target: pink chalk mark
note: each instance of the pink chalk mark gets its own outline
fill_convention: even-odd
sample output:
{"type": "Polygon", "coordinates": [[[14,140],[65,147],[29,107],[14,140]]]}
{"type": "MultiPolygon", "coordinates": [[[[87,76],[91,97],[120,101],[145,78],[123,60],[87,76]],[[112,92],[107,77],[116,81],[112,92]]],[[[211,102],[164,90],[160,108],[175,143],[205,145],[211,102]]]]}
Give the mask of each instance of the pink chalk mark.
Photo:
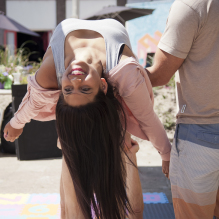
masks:
{"type": "Polygon", "coordinates": [[[20,201],[22,197],[21,196],[17,196],[17,197],[13,199],[5,198],[0,197],[0,201],[1,200],[12,202],[16,202],[20,201]]]}
{"type": "Polygon", "coordinates": [[[31,199],[29,203],[56,203],[58,199],[58,196],[56,195],[34,195],[31,199]]]}
{"type": "Polygon", "coordinates": [[[160,196],[158,195],[143,195],[143,198],[145,202],[147,201],[150,202],[148,201],[156,202],[160,201],[160,196]]]}

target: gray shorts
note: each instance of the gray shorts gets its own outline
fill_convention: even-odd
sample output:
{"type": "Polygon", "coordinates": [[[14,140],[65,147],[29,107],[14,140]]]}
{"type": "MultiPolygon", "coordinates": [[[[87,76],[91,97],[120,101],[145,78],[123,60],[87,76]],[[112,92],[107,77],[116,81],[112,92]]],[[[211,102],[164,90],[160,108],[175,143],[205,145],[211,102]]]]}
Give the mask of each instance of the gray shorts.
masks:
{"type": "Polygon", "coordinates": [[[219,218],[219,202],[216,206],[216,201],[218,197],[219,177],[219,124],[202,125],[190,124],[179,124],[176,129],[175,136],[171,152],[170,171],[170,177],[173,201],[175,214],[177,219],[212,219],[214,214],[219,218]]]}

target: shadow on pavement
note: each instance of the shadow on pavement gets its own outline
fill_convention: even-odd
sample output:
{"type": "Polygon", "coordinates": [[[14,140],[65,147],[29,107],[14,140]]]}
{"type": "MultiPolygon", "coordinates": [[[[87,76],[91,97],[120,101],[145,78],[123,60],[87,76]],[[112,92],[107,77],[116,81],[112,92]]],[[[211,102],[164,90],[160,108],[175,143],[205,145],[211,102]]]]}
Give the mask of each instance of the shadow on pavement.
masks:
{"type": "MultiPolygon", "coordinates": [[[[17,157],[16,154],[4,153],[0,152],[0,158],[1,158],[16,157],[17,159],[17,157]]],[[[29,160],[29,161],[30,161],[34,161],[32,160],[36,161],[51,160],[57,159],[59,159],[57,160],[62,159],[62,157],[56,157],[52,158],[48,158],[36,159],[29,160]]],[[[27,159],[23,161],[28,161],[27,159]]]]}
{"type": "Polygon", "coordinates": [[[145,204],[144,206],[143,219],[175,219],[175,217],[172,203],[166,203],[164,204],[145,204]]]}
{"type": "Polygon", "coordinates": [[[0,151],[0,158],[3,157],[16,157],[16,154],[2,153],[0,151]]]}

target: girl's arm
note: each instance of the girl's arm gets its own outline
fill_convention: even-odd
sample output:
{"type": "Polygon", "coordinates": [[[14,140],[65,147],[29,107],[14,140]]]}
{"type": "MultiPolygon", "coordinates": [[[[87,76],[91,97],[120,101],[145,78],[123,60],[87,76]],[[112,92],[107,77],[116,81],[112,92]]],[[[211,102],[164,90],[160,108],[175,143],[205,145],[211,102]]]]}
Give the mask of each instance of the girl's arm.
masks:
{"type": "Polygon", "coordinates": [[[158,117],[154,111],[153,106],[153,94],[152,87],[146,72],[143,68],[135,59],[131,58],[127,58],[120,63],[109,72],[109,76],[108,80],[111,84],[117,88],[118,92],[121,97],[122,102],[127,115],[127,131],[132,134],[136,136],[145,140],[149,140],[158,151],[161,156],[162,160],[166,161],[170,161],[170,154],[171,146],[166,133],[163,126],[158,117]]]}
{"type": "Polygon", "coordinates": [[[42,64],[37,72],[36,76],[36,80],[40,87],[47,89],[58,89],[58,85],[56,73],[55,65],[53,57],[52,50],[50,47],[46,52],[44,56],[42,64]]]}
{"type": "Polygon", "coordinates": [[[28,88],[27,92],[20,105],[18,111],[14,115],[10,122],[5,126],[4,131],[4,136],[6,140],[12,142],[20,136],[26,123],[30,122],[31,119],[42,121],[46,121],[55,119],[55,106],[57,102],[59,95],[60,91],[58,90],[58,86],[55,68],[55,66],[51,49],[48,49],[45,55],[41,66],[37,72],[34,76],[29,76],[28,81],[28,88]]]}
{"type": "Polygon", "coordinates": [[[124,106],[124,110],[126,111],[127,119],[127,131],[132,134],[142,139],[151,141],[153,145],[157,150],[161,156],[162,160],[162,170],[167,178],[169,174],[169,165],[171,146],[166,133],[163,126],[158,117],[154,111],[153,106],[153,94],[152,87],[150,81],[146,72],[143,68],[135,59],[131,58],[126,58],[109,72],[109,76],[108,81],[117,88],[118,92],[121,97],[121,101],[124,106]]]}

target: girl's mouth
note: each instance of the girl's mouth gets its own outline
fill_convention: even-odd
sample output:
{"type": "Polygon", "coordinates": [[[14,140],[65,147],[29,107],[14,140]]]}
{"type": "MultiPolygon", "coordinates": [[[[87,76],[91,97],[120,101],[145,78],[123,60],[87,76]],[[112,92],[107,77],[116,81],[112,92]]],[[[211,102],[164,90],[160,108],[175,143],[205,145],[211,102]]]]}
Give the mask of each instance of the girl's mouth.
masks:
{"type": "Polygon", "coordinates": [[[71,70],[70,75],[85,75],[86,73],[83,69],[79,68],[75,68],[71,70]]]}

